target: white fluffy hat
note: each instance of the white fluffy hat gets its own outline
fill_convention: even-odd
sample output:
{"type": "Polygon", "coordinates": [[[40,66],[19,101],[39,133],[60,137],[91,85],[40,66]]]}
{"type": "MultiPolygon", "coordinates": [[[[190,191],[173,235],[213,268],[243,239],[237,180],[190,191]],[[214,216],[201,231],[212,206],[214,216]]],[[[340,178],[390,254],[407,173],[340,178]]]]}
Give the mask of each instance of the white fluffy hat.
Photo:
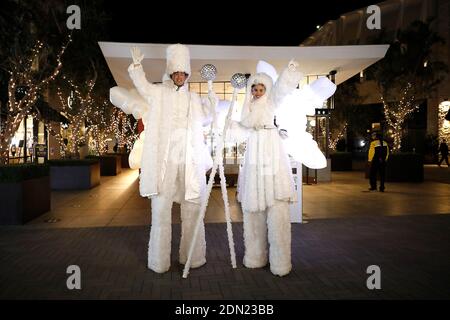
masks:
{"type": "Polygon", "coordinates": [[[266,92],[265,90],[265,95],[269,95],[272,89],[273,84],[273,80],[268,74],[263,72],[260,72],[253,75],[248,79],[247,84],[247,93],[250,97],[251,95],[251,88],[253,85],[262,84],[265,86],[266,92]]]}
{"type": "Polygon", "coordinates": [[[191,74],[190,59],[190,55],[188,47],[184,45],[180,44],[174,44],[167,47],[166,54],[166,74],[170,76],[173,72],[184,72],[190,75],[191,74]]]}

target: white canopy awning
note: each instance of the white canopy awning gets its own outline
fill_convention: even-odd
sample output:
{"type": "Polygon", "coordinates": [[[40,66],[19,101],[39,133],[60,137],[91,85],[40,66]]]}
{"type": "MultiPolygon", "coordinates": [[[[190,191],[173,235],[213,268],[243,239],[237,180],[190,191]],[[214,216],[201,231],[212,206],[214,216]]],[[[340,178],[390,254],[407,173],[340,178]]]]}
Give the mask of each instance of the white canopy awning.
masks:
{"type": "MultiPolygon", "coordinates": [[[[299,62],[301,71],[307,75],[325,75],[336,69],[336,85],[343,82],[384,57],[389,45],[322,46],[306,47],[270,47],[199,45],[188,45],[190,50],[192,75],[190,81],[198,82],[202,81],[199,72],[203,65],[209,63],[215,65],[218,70],[216,81],[229,81],[233,73],[254,73],[258,60],[264,60],[271,64],[280,72],[293,57],[299,62]]],[[[131,46],[138,46],[145,56],[142,63],[148,80],[152,82],[161,82],[166,64],[165,60],[167,44],[147,44],[98,42],[114,78],[119,86],[127,88],[133,87],[131,80],[128,75],[127,68],[132,61],[130,51],[131,46]]]]}

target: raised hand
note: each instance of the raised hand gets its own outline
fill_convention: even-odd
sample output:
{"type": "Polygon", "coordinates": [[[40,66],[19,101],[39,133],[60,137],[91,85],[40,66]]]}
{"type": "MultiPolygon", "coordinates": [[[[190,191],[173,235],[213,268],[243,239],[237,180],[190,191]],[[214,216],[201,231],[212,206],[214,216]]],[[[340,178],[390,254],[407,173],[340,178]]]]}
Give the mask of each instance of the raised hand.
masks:
{"type": "Polygon", "coordinates": [[[144,58],[144,54],[142,54],[139,48],[135,46],[136,47],[132,47],[130,51],[132,56],[133,62],[135,65],[139,65],[143,59],[144,58]]]}

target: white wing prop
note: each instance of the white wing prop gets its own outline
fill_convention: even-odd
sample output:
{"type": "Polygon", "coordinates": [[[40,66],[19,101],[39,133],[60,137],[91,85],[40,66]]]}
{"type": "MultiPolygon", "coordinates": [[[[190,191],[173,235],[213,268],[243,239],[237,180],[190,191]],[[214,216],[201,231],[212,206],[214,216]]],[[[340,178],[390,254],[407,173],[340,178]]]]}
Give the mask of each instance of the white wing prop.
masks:
{"type": "Polygon", "coordinates": [[[110,89],[110,100],[113,105],[123,110],[127,114],[131,114],[137,119],[141,119],[146,112],[148,111],[149,107],[148,103],[141,96],[136,89],[128,90],[124,88],[116,86],[110,89]]]}
{"type": "Polygon", "coordinates": [[[142,131],[139,137],[134,143],[133,147],[129,155],[129,165],[131,169],[139,169],[141,166],[141,162],[143,150],[144,141],[145,137],[145,131],[142,131]]]}
{"type": "Polygon", "coordinates": [[[312,135],[306,132],[306,124],[307,120],[306,115],[314,115],[315,109],[322,106],[324,101],[334,94],[337,86],[327,78],[323,77],[316,80],[309,85],[304,86],[301,90],[297,89],[291,94],[286,97],[276,113],[277,122],[280,128],[287,130],[288,138],[283,140],[287,152],[295,159],[312,169],[318,169],[325,168],[327,164],[326,159],[317,144],[313,139],[312,135]]]}
{"type": "MultiPolygon", "coordinates": [[[[143,118],[144,114],[148,111],[150,106],[148,104],[141,96],[136,89],[128,90],[124,88],[116,86],[110,89],[110,100],[113,105],[121,109],[127,114],[132,114],[134,118],[139,119],[143,118]]],[[[145,137],[145,131],[143,131],[135,142],[129,156],[129,164],[131,169],[137,169],[141,167],[141,162],[143,150],[143,146],[145,137]]]]}
{"type": "Polygon", "coordinates": [[[222,132],[222,131],[224,127],[227,114],[228,111],[231,104],[231,101],[227,100],[219,100],[219,101],[216,108],[216,115],[218,130],[218,132],[222,132]]]}

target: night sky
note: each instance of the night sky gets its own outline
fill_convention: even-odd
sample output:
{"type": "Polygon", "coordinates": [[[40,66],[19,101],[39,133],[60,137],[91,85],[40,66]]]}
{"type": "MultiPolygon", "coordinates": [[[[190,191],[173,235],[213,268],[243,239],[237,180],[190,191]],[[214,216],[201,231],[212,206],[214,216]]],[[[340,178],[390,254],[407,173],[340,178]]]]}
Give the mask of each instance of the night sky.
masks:
{"type": "Polygon", "coordinates": [[[158,8],[152,9],[142,1],[122,1],[109,4],[107,9],[112,16],[106,41],[154,43],[214,44],[220,45],[291,46],[298,45],[316,30],[316,26],[338,18],[341,14],[368,6],[378,2],[365,0],[317,1],[303,2],[298,0],[295,6],[292,2],[272,0],[273,5],[263,5],[262,1],[257,2],[229,1],[214,1],[214,9],[210,8],[213,1],[206,3],[191,1],[180,3],[173,1],[158,1],[158,8]]]}

